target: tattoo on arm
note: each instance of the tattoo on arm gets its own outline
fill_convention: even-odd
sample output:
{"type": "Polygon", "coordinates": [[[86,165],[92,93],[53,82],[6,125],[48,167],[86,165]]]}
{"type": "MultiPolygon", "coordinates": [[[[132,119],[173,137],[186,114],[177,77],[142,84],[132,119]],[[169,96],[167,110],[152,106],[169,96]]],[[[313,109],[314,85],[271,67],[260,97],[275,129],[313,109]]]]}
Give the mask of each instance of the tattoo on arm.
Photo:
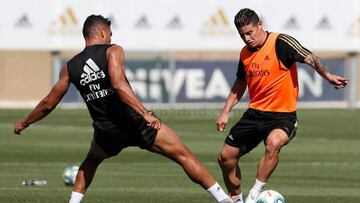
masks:
{"type": "Polygon", "coordinates": [[[308,64],[309,65],[323,77],[326,79],[327,79],[327,75],[329,72],[328,67],[321,61],[320,57],[317,56],[313,54],[310,54],[306,56],[304,60],[306,64],[308,64]]]}

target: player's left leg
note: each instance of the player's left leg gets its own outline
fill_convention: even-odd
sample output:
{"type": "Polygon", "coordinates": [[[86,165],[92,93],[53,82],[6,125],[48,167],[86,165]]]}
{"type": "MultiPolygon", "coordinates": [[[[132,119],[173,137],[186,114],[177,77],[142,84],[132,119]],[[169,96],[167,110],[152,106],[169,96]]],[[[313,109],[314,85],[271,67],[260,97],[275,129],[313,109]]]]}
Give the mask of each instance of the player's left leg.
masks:
{"type": "Polygon", "coordinates": [[[288,143],[289,139],[287,134],[281,129],[273,129],[266,139],[265,153],[259,161],[258,166],[257,178],[254,185],[250,191],[248,196],[246,199],[246,203],[253,203],[261,192],[265,185],[268,180],[275,169],[279,161],[279,154],[282,147],[288,143]]]}
{"type": "Polygon", "coordinates": [[[180,140],[174,131],[168,127],[163,123],[160,130],[159,130],[154,142],[147,150],[163,155],[181,165],[184,170],[190,179],[194,182],[200,185],[216,198],[218,202],[232,202],[215,180],[208,170],[197,160],[193,154],[180,140]]]}
{"type": "Polygon", "coordinates": [[[289,139],[288,136],[283,130],[279,129],[274,129],[269,135],[267,138],[266,143],[265,155],[260,159],[258,167],[258,172],[257,177],[259,181],[265,182],[267,181],[276,167],[279,161],[279,154],[282,147],[287,144],[289,139]]]}
{"type": "Polygon", "coordinates": [[[97,168],[103,160],[109,157],[95,141],[93,140],[88,154],[80,166],[79,170],[76,177],[75,183],[73,187],[73,190],[69,203],[77,203],[81,202],[83,196],[87,189],[91,183],[96,172],[97,168]]]}

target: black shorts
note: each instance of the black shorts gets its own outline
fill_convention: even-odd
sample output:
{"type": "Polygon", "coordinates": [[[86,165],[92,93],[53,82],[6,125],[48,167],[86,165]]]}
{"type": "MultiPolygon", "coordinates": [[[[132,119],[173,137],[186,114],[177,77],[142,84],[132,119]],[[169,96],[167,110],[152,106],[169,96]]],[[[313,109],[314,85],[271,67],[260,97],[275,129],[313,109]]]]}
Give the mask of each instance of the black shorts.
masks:
{"type": "Polygon", "coordinates": [[[297,119],[296,112],[285,113],[279,112],[266,112],[258,110],[252,109],[248,109],[243,115],[241,119],[232,127],[229,133],[225,140],[225,143],[231,146],[236,147],[240,149],[242,155],[248,153],[253,149],[262,141],[266,141],[267,137],[272,130],[277,129],[281,129],[286,132],[289,138],[289,142],[295,136],[297,128],[297,119]]]}
{"type": "Polygon", "coordinates": [[[131,125],[114,127],[107,129],[101,129],[94,127],[94,139],[97,144],[102,148],[107,155],[111,156],[115,156],[123,149],[130,146],[137,146],[143,149],[145,149],[149,147],[153,144],[157,134],[157,130],[151,127],[147,126],[147,122],[142,118],[139,124],[139,121],[131,125]]]}

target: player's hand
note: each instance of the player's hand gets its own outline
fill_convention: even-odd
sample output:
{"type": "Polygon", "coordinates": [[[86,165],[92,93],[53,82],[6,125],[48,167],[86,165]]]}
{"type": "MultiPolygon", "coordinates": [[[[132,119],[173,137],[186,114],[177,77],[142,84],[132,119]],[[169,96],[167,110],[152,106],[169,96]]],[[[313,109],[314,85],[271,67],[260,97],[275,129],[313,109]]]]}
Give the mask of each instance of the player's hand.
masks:
{"type": "Polygon", "coordinates": [[[217,130],[221,132],[223,132],[224,131],[226,126],[228,122],[228,114],[226,113],[221,113],[221,115],[219,117],[216,122],[217,130]]]}
{"type": "Polygon", "coordinates": [[[344,88],[347,84],[349,81],[349,79],[347,78],[341,77],[336,75],[330,74],[327,75],[327,76],[329,83],[333,85],[335,89],[337,89],[344,88]]]}
{"type": "Polygon", "coordinates": [[[14,134],[20,134],[20,132],[29,126],[25,121],[26,120],[20,120],[16,122],[15,125],[14,130],[14,134]]]}
{"type": "Polygon", "coordinates": [[[160,130],[161,126],[161,122],[160,119],[159,119],[152,114],[152,112],[148,112],[150,113],[146,113],[144,116],[144,118],[148,123],[147,125],[151,127],[157,129],[155,130],[160,130]]]}

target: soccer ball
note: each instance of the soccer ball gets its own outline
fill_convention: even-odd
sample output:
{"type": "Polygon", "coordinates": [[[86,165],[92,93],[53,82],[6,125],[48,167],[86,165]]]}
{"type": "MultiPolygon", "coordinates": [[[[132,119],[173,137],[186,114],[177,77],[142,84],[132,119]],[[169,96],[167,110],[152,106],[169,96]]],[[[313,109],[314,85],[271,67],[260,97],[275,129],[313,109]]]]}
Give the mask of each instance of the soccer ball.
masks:
{"type": "Polygon", "coordinates": [[[273,190],[264,190],[259,196],[256,201],[256,203],[285,203],[285,200],[283,196],[279,193],[273,190]]]}
{"type": "Polygon", "coordinates": [[[66,186],[70,186],[74,185],[77,173],[79,169],[79,166],[75,165],[70,166],[66,167],[63,173],[63,179],[64,183],[66,186]]]}

